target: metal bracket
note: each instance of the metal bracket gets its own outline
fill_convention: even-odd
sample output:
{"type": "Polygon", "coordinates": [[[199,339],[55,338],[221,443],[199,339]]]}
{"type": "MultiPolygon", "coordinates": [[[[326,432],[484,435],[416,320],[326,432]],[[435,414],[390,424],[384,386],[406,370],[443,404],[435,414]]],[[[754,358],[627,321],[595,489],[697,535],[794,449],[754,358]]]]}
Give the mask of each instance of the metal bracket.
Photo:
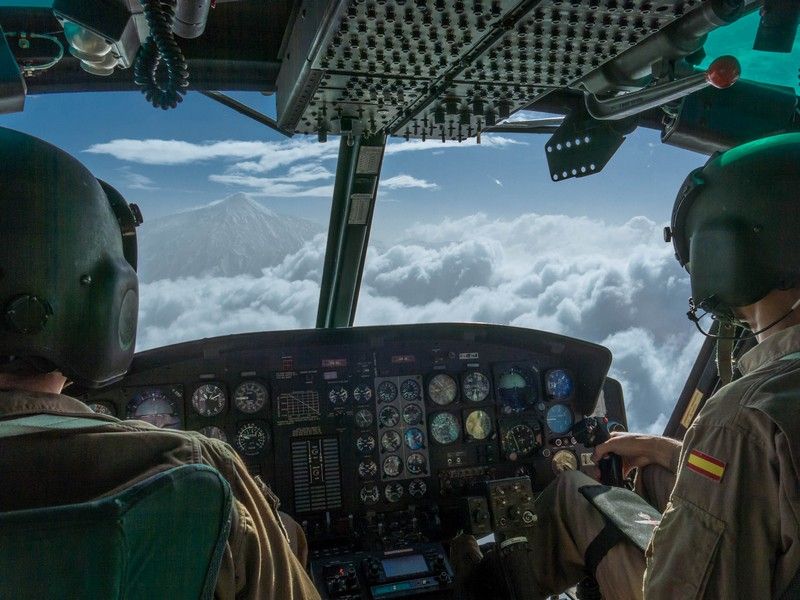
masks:
{"type": "Polygon", "coordinates": [[[0,114],[19,112],[23,111],[24,107],[26,91],[26,85],[21,73],[15,56],[12,52],[2,28],[0,28],[0,114]]]}
{"type": "Polygon", "coordinates": [[[582,109],[576,109],[571,112],[545,146],[548,163],[553,181],[559,181],[574,177],[584,177],[601,171],[624,141],[626,135],[635,129],[635,124],[632,120],[612,121],[599,121],[592,118],[582,109]]]}

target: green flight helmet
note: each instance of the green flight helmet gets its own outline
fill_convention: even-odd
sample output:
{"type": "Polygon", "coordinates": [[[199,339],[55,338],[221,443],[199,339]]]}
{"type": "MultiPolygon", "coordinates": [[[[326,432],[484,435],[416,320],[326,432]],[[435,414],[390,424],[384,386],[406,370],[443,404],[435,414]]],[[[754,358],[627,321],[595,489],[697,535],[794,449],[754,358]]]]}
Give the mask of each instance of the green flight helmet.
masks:
{"type": "Polygon", "coordinates": [[[136,226],[142,221],[137,207],[128,205],[115,189],[97,179],[77,160],[65,152],[35,137],[0,127],[0,337],[0,358],[11,371],[15,365],[31,365],[44,372],[57,369],[70,379],[86,387],[99,387],[119,380],[126,372],[134,354],[138,309],[138,280],[136,272],[136,226]]]}
{"type": "Polygon", "coordinates": [[[690,319],[698,308],[724,321],[736,322],[733,308],[754,304],[774,289],[789,289],[800,284],[800,132],[773,136],[747,143],[711,157],[704,167],[695,170],[687,177],[678,194],[673,211],[671,225],[666,231],[665,239],[673,243],[677,259],[690,275],[692,297],[690,319]]]}

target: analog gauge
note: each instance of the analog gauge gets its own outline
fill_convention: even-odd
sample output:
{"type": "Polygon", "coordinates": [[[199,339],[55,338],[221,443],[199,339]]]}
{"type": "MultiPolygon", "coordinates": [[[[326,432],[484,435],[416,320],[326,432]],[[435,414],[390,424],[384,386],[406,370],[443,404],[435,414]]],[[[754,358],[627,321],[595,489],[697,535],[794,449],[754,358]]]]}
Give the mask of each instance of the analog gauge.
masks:
{"type": "Polygon", "coordinates": [[[406,445],[410,450],[418,450],[425,447],[425,438],[423,432],[418,428],[414,427],[407,429],[404,436],[406,445]]]}
{"type": "Polygon", "coordinates": [[[363,486],[360,491],[360,498],[362,503],[366,505],[372,505],[377,503],[380,497],[380,492],[377,484],[363,486]]]}
{"type": "Polygon", "coordinates": [[[215,426],[207,426],[200,429],[200,433],[204,435],[209,438],[220,440],[224,442],[228,441],[227,435],[224,430],[219,427],[215,426]]]}
{"type": "Polygon", "coordinates": [[[379,417],[380,424],[384,427],[394,427],[399,423],[400,419],[400,415],[397,409],[391,406],[388,406],[383,408],[380,412],[379,417]]]}
{"type": "Polygon", "coordinates": [[[366,404],[371,402],[373,394],[371,387],[365,384],[360,384],[354,388],[353,393],[354,398],[357,403],[362,404],[366,404]]]}
{"type": "Polygon", "coordinates": [[[499,399],[504,413],[508,414],[519,413],[525,410],[536,402],[536,390],[520,367],[513,367],[500,374],[497,380],[497,390],[499,399]]]}
{"type": "Polygon", "coordinates": [[[416,425],[421,423],[423,414],[422,410],[419,405],[415,403],[407,404],[403,409],[403,420],[406,424],[411,425],[416,425]]]}
{"type": "Polygon", "coordinates": [[[431,421],[431,434],[434,440],[440,444],[445,445],[455,442],[459,437],[460,425],[457,418],[452,413],[442,412],[435,415],[431,421]]]}
{"type": "Polygon", "coordinates": [[[368,454],[374,451],[376,445],[376,441],[373,435],[369,434],[362,434],[357,438],[356,442],[356,446],[359,452],[363,454],[368,454]]]}
{"type": "Polygon", "coordinates": [[[462,384],[462,390],[464,398],[471,402],[483,402],[487,397],[490,390],[490,383],[488,377],[483,373],[475,371],[468,374],[464,377],[462,384]]]}
{"type": "Polygon", "coordinates": [[[523,423],[519,423],[508,429],[502,436],[502,443],[504,454],[511,460],[517,460],[517,458],[528,456],[540,445],[537,434],[531,426],[523,423]]]}
{"type": "Polygon", "coordinates": [[[191,399],[192,405],[195,411],[202,416],[207,417],[215,416],[220,414],[225,410],[227,401],[225,392],[220,385],[209,383],[200,386],[194,392],[191,399]]]}
{"type": "Polygon", "coordinates": [[[457,385],[454,379],[450,376],[444,373],[440,373],[433,377],[428,384],[428,393],[431,400],[435,403],[442,406],[450,404],[456,399],[457,393],[457,385]]]}
{"type": "Polygon", "coordinates": [[[401,473],[403,468],[402,461],[399,456],[395,455],[390,455],[384,459],[383,464],[383,471],[386,476],[391,477],[397,477],[401,473]]]}
{"type": "Polygon", "coordinates": [[[400,501],[404,493],[404,489],[401,483],[394,482],[387,485],[384,491],[385,498],[390,502],[393,503],[400,501]]]}
{"type": "Polygon", "coordinates": [[[381,446],[385,452],[395,452],[399,450],[402,444],[401,436],[397,431],[391,430],[384,433],[381,437],[381,446]]]}
{"type": "Polygon", "coordinates": [[[180,388],[170,388],[167,392],[158,388],[139,391],[129,402],[127,408],[127,417],[131,419],[139,419],[161,428],[174,428],[180,426],[180,420],[178,413],[176,398],[181,398],[180,388]]]}
{"type": "Polygon", "coordinates": [[[403,400],[407,401],[420,400],[420,384],[414,379],[407,379],[400,385],[400,392],[403,400]]]}
{"type": "Polygon", "coordinates": [[[234,405],[240,412],[247,414],[253,414],[263,409],[266,405],[268,394],[266,386],[258,381],[246,381],[239,384],[235,390],[233,399],[234,405]]]}
{"type": "Polygon", "coordinates": [[[256,456],[262,453],[266,448],[269,441],[269,435],[266,429],[257,423],[252,422],[242,424],[238,427],[235,438],[235,443],[236,449],[246,456],[256,456]]]}
{"type": "Polygon", "coordinates": [[[421,479],[417,479],[409,482],[409,493],[412,497],[419,498],[423,497],[427,492],[427,485],[425,481],[421,479]]]}
{"type": "Polygon", "coordinates": [[[329,401],[331,405],[335,407],[339,406],[343,406],[347,401],[349,397],[348,389],[341,385],[337,385],[330,388],[328,395],[329,401]]]}
{"type": "Polygon", "coordinates": [[[111,405],[101,402],[93,402],[86,405],[95,413],[110,416],[115,416],[115,413],[111,405]]]}
{"type": "Polygon", "coordinates": [[[565,400],[571,397],[574,391],[574,381],[569,372],[563,369],[554,369],[547,372],[545,379],[545,385],[548,396],[556,400],[565,400]]]}
{"type": "Polygon", "coordinates": [[[551,465],[552,464],[553,471],[557,474],[567,471],[577,470],[577,458],[575,454],[568,450],[558,450],[553,456],[551,465]]]}
{"type": "Polygon", "coordinates": [[[548,409],[546,417],[548,428],[554,433],[559,435],[567,433],[573,427],[573,417],[572,412],[569,407],[563,404],[555,404],[548,409]]]}
{"type": "Polygon", "coordinates": [[[410,474],[417,475],[424,473],[427,468],[427,463],[424,455],[419,453],[413,453],[408,456],[406,463],[407,469],[410,474]]]}
{"type": "Polygon", "coordinates": [[[369,479],[373,477],[377,474],[378,470],[378,466],[375,461],[370,458],[361,461],[358,467],[358,472],[359,476],[363,479],[369,479]]]}
{"type": "Polygon", "coordinates": [[[370,427],[374,423],[374,418],[373,414],[370,410],[366,409],[360,409],[355,413],[354,418],[355,423],[358,428],[363,429],[370,427]]]}
{"type": "Polygon", "coordinates": [[[468,415],[465,421],[465,432],[475,440],[485,440],[492,432],[492,422],[488,413],[483,410],[475,410],[468,415]]]}
{"type": "Polygon", "coordinates": [[[393,402],[397,397],[398,392],[397,387],[392,381],[384,381],[378,386],[377,390],[378,398],[381,403],[393,402]]]}

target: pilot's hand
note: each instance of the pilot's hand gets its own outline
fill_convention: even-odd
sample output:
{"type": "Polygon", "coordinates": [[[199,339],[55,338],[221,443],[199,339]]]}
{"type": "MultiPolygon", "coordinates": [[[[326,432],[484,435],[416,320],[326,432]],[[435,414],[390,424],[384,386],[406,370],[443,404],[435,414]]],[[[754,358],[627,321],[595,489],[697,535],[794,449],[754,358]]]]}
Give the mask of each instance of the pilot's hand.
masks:
{"type": "Polygon", "coordinates": [[[596,447],[592,459],[596,463],[607,455],[613,453],[621,457],[623,465],[623,476],[627,476],[633,468],[642,467],[652,464],[657,464],[669,470],[674,472],[678,461],[677,458],[681,448],[681,442],[666,437],[624,432],[612,432],[610,439],[596,447]]]}

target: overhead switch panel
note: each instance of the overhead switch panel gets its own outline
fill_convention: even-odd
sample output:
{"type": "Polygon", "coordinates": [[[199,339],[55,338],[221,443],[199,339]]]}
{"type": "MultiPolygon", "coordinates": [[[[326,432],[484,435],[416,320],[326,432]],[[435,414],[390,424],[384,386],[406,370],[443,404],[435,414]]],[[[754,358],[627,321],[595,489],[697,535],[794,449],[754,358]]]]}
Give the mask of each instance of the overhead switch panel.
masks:
{"type": "Polygon", "coordinates": [[[498,122],[543,96],[551,89],[566,87],[702,4],[702,0],[468,0],[349,0],[302,8],[286,50],[278,83],[278,118],[282,127],[302,133],[337,133],[356,129],[369,132],[386,129],[391,135],[422,139],[463,140],[498,122]]]}

